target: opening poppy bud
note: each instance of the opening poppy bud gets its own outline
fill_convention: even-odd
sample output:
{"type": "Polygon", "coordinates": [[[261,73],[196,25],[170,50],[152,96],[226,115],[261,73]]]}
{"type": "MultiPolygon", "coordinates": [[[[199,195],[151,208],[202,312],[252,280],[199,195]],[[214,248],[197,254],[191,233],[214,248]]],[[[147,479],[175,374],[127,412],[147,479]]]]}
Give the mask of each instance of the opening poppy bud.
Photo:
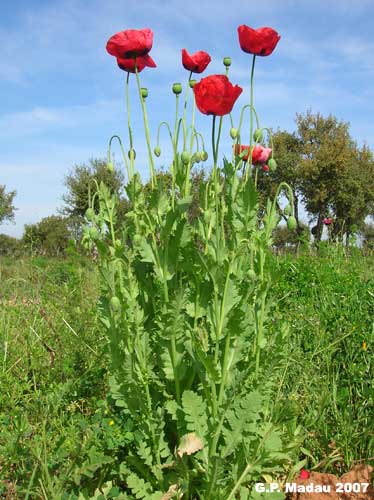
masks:
{"type": "Polygon", "coordinates": [[[277,165],[276,161],[272,158],[268,161],[268,165],[271,171],[274,172],[276,170],[277,166],[277,165]]]}
{"type": "Polygon", "coordinates": [[[235,139],[237,137],[238,133],[237,129],[235,128],[231,128],[230,131],[230,135],[232,139],[235,139]]]}
{"type": "Polygon", "coordinates": [[[130,149],[128,152],[128,156],[130,160],[135,160],[136,157],[136,153],[134,149],[130,149]]]}
{"type": "Polygon", "coordinates": [[[224,66],[226,67],[230,67],[231,65],[231,57],[224,57],[223,62],[224,66]]]}
{"type": "Polygon", "coordinates": [[[154,149],[154,153],[156,157],[159,157],[161,154],[161,150],[159,146],[156,146],[154,149]]]}
{"type": "Polygon", "coordinates": [[[182,85],[179,83],[174,83],[172,87],[172,90],[175,95],[179,95],[182,91],[182,85]]]}
{"type": "Polygon", "coordinates": [[[253,137],[255,142],[261,142],[263,138],[263,134],[262,129],[259,128],[254,131],[253,137]]]}
{"type": "Polygon", "coordinates": [[[107,169],[109,172],[113,172],[114,171],[114,167],[112,162],[108,162],[107,165],[107,169]]]}
{"type": "Polygon", "coordinates": [[[112,310],[116,312],[120,311],[121,307],[121,303],[119,298],[117,296],[113,296],[110,301],[110,306],[112,310]]]}
{"type": "Polygon", "coordinates": [[[202,161],[206,161],[208,158],[208,153],[206,151],[202,151],[201,153],[201,157],[202,161]]]}
{"type": "Polygon", "coordinates": [[[263,171],[268,172],[270,170],[268,165],[263,165],[262,168],[263,171]]]}
{"type": "Polygon", "coordinates": [[[189,79],[189,84],[190,88],[194,88],[195,84],[196,84],[196,80],[192,80],[194,79],[190,80],[189,79]]]}
{"type": "Polygon", "coordinates": [[[297,225],[297,222],[295,217],[294,216],[290,216],[287,221],[287,226],[288,230],[292,231],[296,229],[297,225]]]}
{"type": "Polygon", "coordinates": [[[287,205],[284,209],[283,211],[286,216],[287,214],[287,216],[291,215],[292,211],[291,206],[289,205],[287,205]]]}
{"type": "Polygon", "coordinates": [[[148,96],[148,89],[146,88],[141,88],[141,94],[142,98],[147,98],[148,96]]]}
{"type": "Polygon", "coordinates": [[[188,164],[190,160],[190,156],[188,152],[187,151],[183,151],[181,155],[182,163],[186,165],[188,164]]]}
{"type": "Polygon", "coordinates": [[[88,221],[93,221],[94,217],[95,217],[95,213],[93,209],[92,208],[88,208],[85,213],[85,215],[88,221]]]}

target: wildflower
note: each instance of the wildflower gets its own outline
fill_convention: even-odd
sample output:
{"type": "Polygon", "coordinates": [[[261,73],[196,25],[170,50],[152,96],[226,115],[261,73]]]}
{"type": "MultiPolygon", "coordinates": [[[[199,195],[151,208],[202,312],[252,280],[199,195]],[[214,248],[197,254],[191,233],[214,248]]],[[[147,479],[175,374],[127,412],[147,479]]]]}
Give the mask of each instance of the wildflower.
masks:
{"type": "Polygon", "coordinates": [[[109,54],[119,58],[133,58],[146,55],[151,50],[153,42],[153,33],[151,29],[145,28],[146,29],[136,30],[132,29],[119,32],[112,36],[107,42],[106,49],[109,54]]]}
{"type": "Polygon", "coordinates": [[[238,31],[240,47],[244,52],[260,56],[267,56],[271,54],[275,48],[281,37],[276,31],[268,27],[264,27],[256,29],[253,29],[245,25],[238,26],[238,31]]]}
{"type": "Polygon", "coordinates": [[[230,113],[237,99],[242,92],[242,88],[237,85],[232,85],[228,78],[223,75],[211,75],[200,80],[194,87],[194,91],[197,108],[204,114],[209,115],[222,116],[230,113]]]}
{"type": "Polygon", "coordinates": [[[366,351],[367,349],[367,344],[364,340],[362,344],[362,350],[366,351]]]}
{"type": "Polygon", "coordinates": [[[333,221],[333,219],[331,218],[324,218],[323,220],[323,224],[326,225],[331,225],[333,221]]]}
{"type": "Polygon", "coordinates": [[[135,58],[121,58],[117,57],[117,63],[120,68],[125,71],[132,73],[138,72],[139,73],[146,67],[152,67],[152,68],[156,67],[156,63],[148,54],[143,56],[138,56],[135,58]],[[134,70],[136,66],[136,71],[134,70]]]}
{"type": "Polygon", "coordinates": [[[304,469],[301,469],[300,473],[298,477],[298,479],[300,479],[304,480],[309,479],[310,475],[310,472],[304,469]]]}
{"type": "Polygon", "coordinates": [[[108,423],[109,426],[113,426],[115,424],[114,420],[110,420],[108,423]]]}
{"type": "Polygon", "coordinates": [[[206,68],[211,61],[211,57],[207,52],[203,51],[199,51],[193,54],[189,54],[186,49],[182,49],[182,63],[184,68],[194,73],[202,73],[206,68]]]}
{"type": "MultiPolygon", "coordinates": [[[[255,165],[261,164],[265,164],[268,160],[272,151],[272,148],[266,148],[260,145],[255,145],[257,146],[252,147],[252,164],[255,165]]],[[[244,153],[242,157],[243,161],[247,161],[250,155],[250,147],[248,146],[235,144],[234,148],[234,153],[237,155],[244,153]]]]}

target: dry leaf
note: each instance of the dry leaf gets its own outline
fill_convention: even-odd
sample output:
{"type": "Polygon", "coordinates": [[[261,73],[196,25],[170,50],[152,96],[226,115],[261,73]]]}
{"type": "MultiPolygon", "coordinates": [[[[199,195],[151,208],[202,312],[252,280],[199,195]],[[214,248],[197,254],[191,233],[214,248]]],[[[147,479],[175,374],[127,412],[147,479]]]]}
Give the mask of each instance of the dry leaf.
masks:
{"type": "Polygon", "coordinates": [[[190,455],[202,449],[203,449],[203,443],[201,439],[194,433],[190,433],[182,436],[180,444],[177,451],[178,456],[181,457],[185,454],[190,455]]]}

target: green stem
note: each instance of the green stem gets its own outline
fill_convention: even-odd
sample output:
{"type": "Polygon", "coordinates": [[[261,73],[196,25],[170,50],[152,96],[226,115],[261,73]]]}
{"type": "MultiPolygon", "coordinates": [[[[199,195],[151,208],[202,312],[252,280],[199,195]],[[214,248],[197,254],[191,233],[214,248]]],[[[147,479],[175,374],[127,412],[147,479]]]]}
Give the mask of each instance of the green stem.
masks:
{"type": "Polygon", "coordinates": [[[151,176],[151,180],[152,190],[155,186],[155,169],[152,152],[151,147],[150,135],[147,114],[146,110],[145,101],[142,95],[140,82],[139,75],[135,64],[135,71],[138,89],[139,96],[141,103],[143,115],[145,131],[147,145],[150,164],[151,176]]]}
{"type": "MultiPolygon", "coordinates": [[[[129,136],[130,150],[134,149],[133,148],[133,138],[131,126],[131,116],[130,109],[129,88],[129,84],[130,72],[127,73],[126,84],[126,100],[127,114],[128,128],[129,136]]],[[[132,154],[130,156],[130,168],[131,178],[133,177],[134,173],[134,158],[132,154]]]]}
{"type": "Polygon", "coordinates": [[[246,167],[246,172],[245,176],[246,180],[247,180],[250,168],[251,168],[252,164],[252,158],[253,150],[252,152],[253,136],[253,111],[254,91],[253,93],[254,88],[253,84],[254,78],[254,74],[256,55],[253,55],[251,71],[250,88],[250,142],[249,140],[250,153],[248,156],[246,167]]]}

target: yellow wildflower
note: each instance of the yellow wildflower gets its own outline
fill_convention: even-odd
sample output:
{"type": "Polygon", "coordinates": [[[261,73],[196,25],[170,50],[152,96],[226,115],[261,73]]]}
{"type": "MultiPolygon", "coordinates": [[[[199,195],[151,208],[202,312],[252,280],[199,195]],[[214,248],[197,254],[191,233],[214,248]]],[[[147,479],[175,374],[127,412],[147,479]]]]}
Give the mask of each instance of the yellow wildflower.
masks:
{"type": "Polygon", "coordinates": [[[109,426],[113,426],[115,424],[114,420],[110,420],[108,424],[109,426]]]}
{"type": "Polygon", "coordinates": [[[367,343],[364,341],[362,344],[362,350],[366,351],[367,349],[367,343]]]}

